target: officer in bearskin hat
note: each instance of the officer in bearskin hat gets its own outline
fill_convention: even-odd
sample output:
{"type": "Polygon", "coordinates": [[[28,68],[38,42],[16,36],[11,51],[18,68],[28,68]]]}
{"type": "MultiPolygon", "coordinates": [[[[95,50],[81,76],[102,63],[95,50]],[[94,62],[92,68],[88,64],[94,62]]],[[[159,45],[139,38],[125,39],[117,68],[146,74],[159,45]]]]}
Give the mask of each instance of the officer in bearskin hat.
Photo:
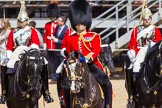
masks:
{"type": "MultiPolygon", "coordinates": [[[[13,29],[10,33],[8,39],[7,46],[6,44],[7,52],[7,56],[9,60],[6,67],[5,65],[2,70],[4,72],[2,73],[7,73],[5,74],[3,74],[2,79],[3,79],[1,83],[2,87],[2,95],[0,97],[0,103],[3,104],[5,103],[6,99],[7,87],[7,83],[8,77],[7,77],[9,73],[13,73],[14,68],[15,69],[14,65],[17,60],[14,58],[18,58],[19,53],[23,53],[21,52],[13,52],[17,50],[14,50],[21,47],[25,49],[21,49],[22,51],[27,50],[30,48],[34,48],[39,49],[40,44],[38,36],[36,30],[28,26],[28,22],[29,18],[26,11],[25,2],[24,0],[21,0],[21,6],[20,11],[17,18],[17,28],[13,29]],[[22,47],[22,46],[26,46],[27,47],[22,47]]],[[[49,102],[53,102],[53,100],[49,94],[48,85],[48,78],[45,77],[48,76],[47,67],[46,63],[43,67],[42,75],[42,79],[44,84],[42,91],[44,95],[45,101],[49,102]]]]}
{"type": "Polygon", "coordinates": [[[142,21],[143,23],[134,28],[132,32],[130,41],[128,47],[129,50],[128,50],[127,54],[131,62],[130,68],[126,69],[126,79],[128,95],[129,95],[128,104],[132,104],[129,102],[132,101],[133,97],[133,84],[134,84],[136,79],[139,75],[139,72],[141,68],[141,64],[144,60],[145,56],[147,52],[154,44],[162,39],[160,31],[157,27],[151,24],[152,18],[152,14],[149,8],[145,7],[142,11],[141,15],[142,17],[142,21]]]}
{"type": "Polygon", "coordinates": [[[101,63],[98,58],[101,48],[101,42],[100,35],[94,32],[90,32],[89,28],[90,29],[92,21],[92,9],[88,2],[85,0],[76,0],[72,2],[69,7],[69,17],[71,25],[74,31],[76,31],[74,34],[74,32],[66,39],[68,40],[67,43],[69,45],[63,46],[63,48],[61,51],[61,55],[64,56],[65,56],[65,52],[67,52],[69,53],[76,50],[77,51],[81,52],[84,56],[86,60],[87,63],[89,64],[90,70],[98,82],[101,86],[103,90],[105,97],[105,108],[112,108],[112,85],[106,73],[103,72],[103,67],[101,63]],[[96,74],[95,76],[97,69],[103,78],[98,78],[96,74]]]}
{"type": "Polygon", "coordinates": [[[58,18],[60,14],[60,10],[58,6],[56,5],[58,4],[49,4],[47,7],[47,15],[50,19],[50,21],[45,24],[44,31],[44,35],[43,39],[44,43],[44,49],[48,49],[47,55],[47,59],[49,63],[48,66],[49,64],[49,69],[52,79],[53,80],[57,80],[57,76],[54,75],[57,75],[54,68],[53,67],[54,64],[56,63],[53,63],[57,61],[55,61],[55,57],[53,55],[55,54],[54,51],[50,51],[51,49],[55,49],[56,48],[56,44],[53,40],[52,37],[55,35],[56,31],[56,27],[58,24],[57,18],[58,18]]]}

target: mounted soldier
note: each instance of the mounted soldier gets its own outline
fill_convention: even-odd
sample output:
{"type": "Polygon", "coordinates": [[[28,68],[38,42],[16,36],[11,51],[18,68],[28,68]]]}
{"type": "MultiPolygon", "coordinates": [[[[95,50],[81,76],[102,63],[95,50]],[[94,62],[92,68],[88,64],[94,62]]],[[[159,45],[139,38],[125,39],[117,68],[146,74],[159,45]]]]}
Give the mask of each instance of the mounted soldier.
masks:
{"type": "Polygon", "coordinates": [[[112,85],[106,73],[103,72],[103,67],[99,59],[98,58],[101,48],[101,42],[100,35],[94,32],[90,32],[89,30],[92,22],[92,9],[88,2],[85,0],[75,0],[70,4],[69,9],[69,17],[71,25],[74,31],[76,31],[76,32],[67,37],[67,45],[63,46],[62,47],[61,55],[62,55],[65,57],[66,52],[70,53],[70,52],[74,51],[78,51],[83,54],[84,57],[89,66],[90,70],[90,71],[94,76],[97,81],[101,86],[103,89],[103,90],[105,97],[105,107],[103,108],[112,108],[112,85]]]}
{"type": "Polygon", "coordinates": [[[148,51],[154,44],[162,39],[160,31],[157,27],[151,24],[152,18],[152,14],[149,8],[147,8],[144,4],[143,7],[142,11],[141,16],[143,23],[134,28],[132,32],[130,41],[128,46],[128,50],[127,54],[131,62],[130,68],[126,69],[126,81],[128,96],[128,105],[132,105],[133,100],[134,88],[134,84],[136,80],[140,73],[139,72],[141,68],[141,66],[144,60],[145,56],[148,51]]]}
{"type": "MultiPolygon", "coordinates": [[[[17,28],[16,28],[12,30],[11,31],[9,35],[7,45],[6,44],[7,52],[7,56],[9,60],[7,64],[7,66],[4,66],[2,72],[7,74],[3,74],[2,79],[3,79],[1,83],[2,85],[2,94],[0,97],[0,103],[3,104],[5,103],[7,94],[7,89],[8,75],[15,72],[16,70],[16,63],[19,63],[16,61],[19,61],[19,54],[23,53],[28,50],[32,48],[34,48],[39,49],[39,45],[40,45],[39,39],[36,30],[28,26],[28,22],[29,18],[27,14],[25,5],[25,1],[24,0],[20,2],[21,4],[20,12],[19,13],[17,19],[17,28]]],[[[47,67],[47,63],[45,63],[43,67],[42,76],[42,80],[44,84],[42,88],[43,88],[42,91],[43,92],[45,101],[49,102],[53,102],[53,100],[50,95],[49,93],[48,86],[48,78],[45,77],[48,76],[47,67]]]]}

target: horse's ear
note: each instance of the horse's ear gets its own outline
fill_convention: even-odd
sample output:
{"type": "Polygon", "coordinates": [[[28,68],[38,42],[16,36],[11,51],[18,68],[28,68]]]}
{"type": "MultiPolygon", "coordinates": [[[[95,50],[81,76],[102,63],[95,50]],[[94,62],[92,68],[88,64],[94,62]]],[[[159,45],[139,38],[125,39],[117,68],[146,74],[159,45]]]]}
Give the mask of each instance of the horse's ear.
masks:
{"type": "Polygon", "coordinates": [[[79,58],[79,52],[75,50],[74,52],[74,56],[77,58],[79,58]]]}
{"type": "Polygon", "coordinates": [[[110,40],[111,39],[107,38],[103,40],[102,39],[102,44],[110,44],[110,40]]]}
{"type": "Polygon", "coordinates": [[[41,52],[42,56],[47,57],[47,54],[48,50],[46,49],[47,50],[42,50],[41,52]]]}
{"type": "Polygon", "coordinates": [[[67,51],[65,49],[64,54],[67,58],[69,55],[67,51]]]}

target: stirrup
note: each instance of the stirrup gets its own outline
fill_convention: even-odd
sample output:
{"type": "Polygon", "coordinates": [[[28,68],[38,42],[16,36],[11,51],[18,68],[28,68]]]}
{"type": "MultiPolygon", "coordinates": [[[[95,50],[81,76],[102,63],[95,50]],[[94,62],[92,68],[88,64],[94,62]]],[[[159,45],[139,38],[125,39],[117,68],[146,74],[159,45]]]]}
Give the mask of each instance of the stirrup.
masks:
{"type": "Polygon", "coordinates": [[[65,102],[63,96],[61,96],[60,98],[59,96],[60,105],[65,105],[65,102]]]}
{"type": "Polygon", "coordinates": [[[6,97],[3,95],[1,95],[0,98],[0,104],[5,104],[6,100],[6,97]]]}
{"type": "Polygon", "coordinates": [[[50,95],[46,95],[45,98],[44,98],[47,103],[51,103],[55,101],[54,100],[50,95]]]}
{"type": "Polygon", "coordinates": [[[110,108],[110,107],[109,103],[107,106],[106,104],[106,108],[110,108]]]}
{"type": "Polygon", "coordinates": [[[127,108],[135,108],[135,104],[133,100],[132,99],[128,99],[127,102],[127,108]]]}

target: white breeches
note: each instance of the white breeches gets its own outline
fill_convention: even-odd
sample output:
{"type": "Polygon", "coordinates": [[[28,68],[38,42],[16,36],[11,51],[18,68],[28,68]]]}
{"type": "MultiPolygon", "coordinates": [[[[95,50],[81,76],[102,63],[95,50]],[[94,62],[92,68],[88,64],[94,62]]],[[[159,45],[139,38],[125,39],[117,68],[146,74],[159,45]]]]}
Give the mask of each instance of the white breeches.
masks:
{"type": "Polygon", "coordinates": [[[142,47],[139,51],[136,57],[136,61],[134,63],[133,72],[135,72],[136,73],[137,71],[138,73],[141,67],[141,63],[144,61],[146,53],[147,53],[148,46],[144,46],[146,47],[142,47]]]}
{"type": "MultiPolygon", "coordinates": [[[[24,53],[30,49],[29,47],[25,46],[20,46],[16,48],[12,54],[12,55],[10,59],[7,64],[7,67],[10,68],[14,68],[15,62],[20,60],[19,57],[20,54],[23,53],[24,53]]],[[[48,62],[44,57],[45,64],[48,64],[48,62]]]]}
{"type": "Polygon", "coordinates": [[[16,48],[12,54],[11,58],[10,59],[7,64],[7,67],[10,68],[14,68],[15,62],[18,61],[19,61],[19,56],[21,53],[25,53],[25,51],[26,51],[30,48],[26,46],[20,46],[16,48]]]}

